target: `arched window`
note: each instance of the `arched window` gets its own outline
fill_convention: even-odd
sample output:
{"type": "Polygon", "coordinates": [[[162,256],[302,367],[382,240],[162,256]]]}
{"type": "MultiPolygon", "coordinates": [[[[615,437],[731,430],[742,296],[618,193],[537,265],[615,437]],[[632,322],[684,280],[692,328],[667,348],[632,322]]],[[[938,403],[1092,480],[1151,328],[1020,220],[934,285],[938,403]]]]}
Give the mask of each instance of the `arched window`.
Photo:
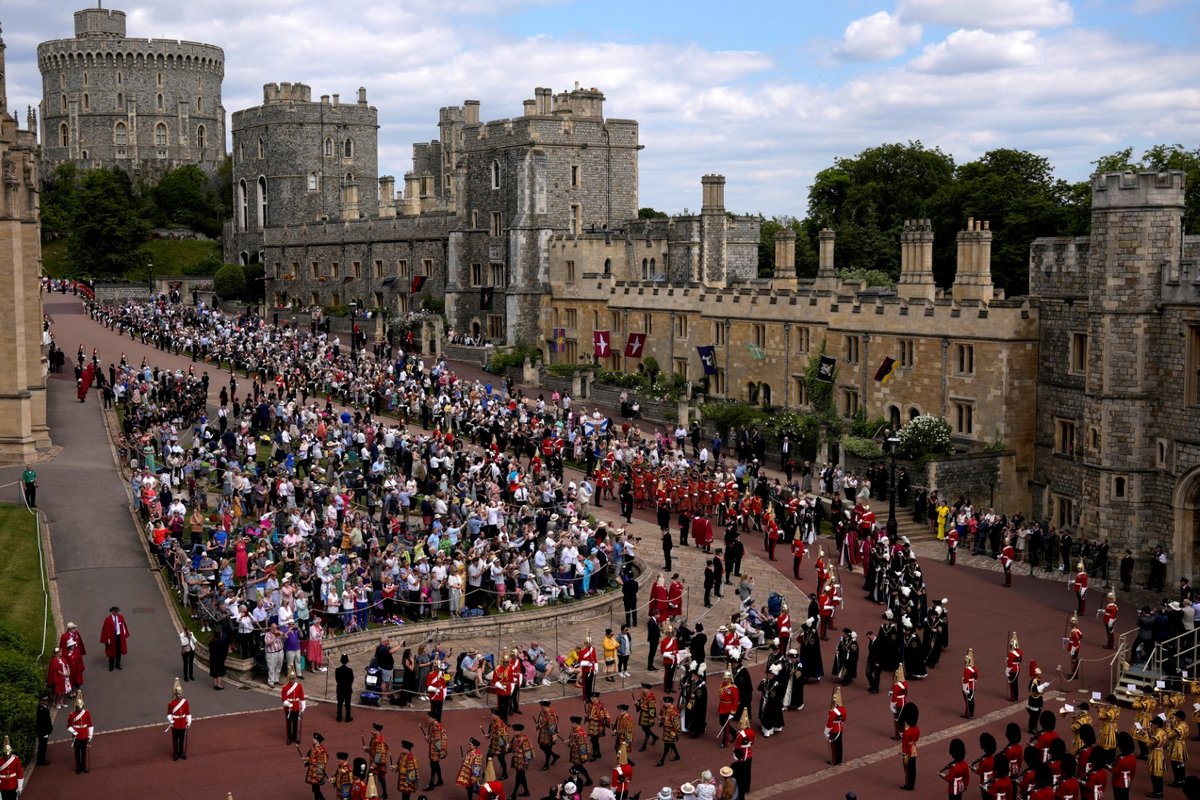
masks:
{"type": "Polygon", "coordinates": [[[60,110],[65,113],[68,109],[68,102],[66,94],[62,94],[60,102],[60,110]]]}
{"type": "Polygon", "coordinates": [[[164,97],[162,93],[158,93],[156,98],[157,104],[157,110],[162,111],[164,110],[165,104],[164,97]]]}
{"type": "Polygon", "coordinates": [[[900,410],[897,406],[893,405],[888,408],[888,415],[890,423],[893,429],[898,429],[901,425],[901,414],[900,410]]]}
{"type": "Polygon", "coordinates": [[[260,176],[257,183],[258,193],[258,225],[260,229],[267,225],[267,184],[265,176],[260,176]]]}
{"type": "Polygon", "coordinates": [[[491,168],[491,181],[493,189],[500,189],[500,177],[501,173],[500,168],[500,162],[497,160],[493,160],[491,168]]]}
{"type": "Polygon", "coordinates": [[[83,97],[83,109],[86,111],[90,111],[90,98],[89,93],[84,92],[83,97]]]}
{"type": "Polygon", "coordinates": [[[123,93],[118,93],[116,100],[116,107],[119,111],[124,109],[124,97],[123,93]]]}
{"type": "Polygon", "coordinates": [[[117,147],[123,147],[127,146],[127,128],[125,122],[117,122],[115,126],[115,143],[117,147]]]}
{"type": "Polygon", "coordinates": [[[909,409],[909,421],[915,420],[919,416],[921,415],[920,410],[914,407],[909,409]]]}
{"type": "Polygon", "coordinates": [[[240,228],[243,232],[248,228],[247,187],[244,179],[239,181],[237,201],[238,217],[240,224],[240,228]]]}
{"type": "Polygon", "coordinates": [[[59,128],[60,138],[60,146],[65,147],[69,146],[69,129],[67,123],[62,123],[59,128]]]}
{"type": "Polygon", "coordinates": [[[345,177],[345,183],[349,184],[354,182],[354,177],[353,173],[347,173],[345,177]]]}
{"type": "Polygon", "coordinates": [[[168,131],[165,123],[160,122],[156,124],[154,131],[154,139],[156,147],[166,147],[168,142],[168,131]]]}
{"type": "Polygon", "coordinates": [[[648,259],[643,258],[641,268],[641,276],[642,280],[649,280],[649,264],[648,259]]]}
{"type": "Polygon", "coordinates": [[[202,148],[205,147],[206,141],[206,129],[204,125],[197,126],[196,141],[197,146],[202,148]]]}
{"type": "Polygon", "coordinates": [[[257,158],[262,159],[265,155],[265,145],[264,140],[260,137],[257,143],[257,158]]]}
{"type": "Polygon", "coordinates": [[[656,259],[651,257],[649,264],[649,273],[651,280],[656,279],[657,274],[656,259]]]}
{"type": "Polygon", "coordinates": [[[327,137],[324,143],[324,157],[332,157],[334,147],[333,140],[331,137],[327,137]]]}
{"type": "Polygon", "coordinates": [[[344,150],[343,154],[345,158],[352,158],[354,151],[354,147],[352,139],[347,138],[344,143],[344,150]]]}
{"type": "Polygon", "coordinates": [[[319,188],[318,176],[316,172],[311,172],[308,176],[308,191],[315,191],[319,188]]]}
{"type": "Polygon", "coordinates": [[[611,275],[612,269],[612,258],[606,258],[604,264],[604,275],[611,275]]]}
{"type": "Polygon", "coordinates": [[[203,101],[202,97],[196,97],[195,110],[197,114],[202,113],[203,109],[203,101]]]}

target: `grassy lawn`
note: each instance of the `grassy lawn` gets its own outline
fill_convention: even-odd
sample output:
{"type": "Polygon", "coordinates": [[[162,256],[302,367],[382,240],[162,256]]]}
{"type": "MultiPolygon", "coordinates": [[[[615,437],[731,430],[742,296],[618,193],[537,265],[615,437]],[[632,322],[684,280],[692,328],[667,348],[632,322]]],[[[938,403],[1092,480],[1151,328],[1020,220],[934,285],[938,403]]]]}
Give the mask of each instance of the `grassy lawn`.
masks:
{"type": "MultiPolygon", "coordinates": [[[[0,550],[5,556],[0,562],[0,596],[5,599],[0,605],[0,620],[25,635],[29,647],[33,648],[32,655],[36,655],[41,645],[45,601],[38,572],[39,568],[37,530],[34,516],[21,505],[0,504],[0,550]]],[[[56,635],[52,619],[48,619],[48,648],[52,648],[56,635]]]]}
{"type": "MultiPolygon", "coordinates": [[[[156,276],[173,276],[186,274],[186,269],[210,256],[222,256],[217,242],[210,240],[152,240],[143,245],[143,249],[152,258],[156,276]]],[[[67,252],[67,241],[63,239],[42,244],[43,271],[46,275],[54,277],[71,275],[74,271],[72,262],[67,252]]]]}

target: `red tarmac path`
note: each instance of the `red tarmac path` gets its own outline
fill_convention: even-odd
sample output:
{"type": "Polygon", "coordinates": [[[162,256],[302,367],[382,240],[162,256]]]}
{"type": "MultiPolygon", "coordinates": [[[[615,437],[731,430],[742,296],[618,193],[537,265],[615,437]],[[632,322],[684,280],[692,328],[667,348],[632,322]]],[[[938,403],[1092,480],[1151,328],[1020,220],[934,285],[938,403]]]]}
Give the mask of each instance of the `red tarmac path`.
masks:
{"type": "MultiPolygon", "coordinates": [[[[832,687],[828,680],[807,686],[805,710],[787,714],[784,733],[756,741],[752,799],[801,796],[837,800],[853,789],[860,798],[945,797],[945,787],[935,774],[947,763],[947,741],[955,735],[966,741],[969,760],[978,755],[978,734],[986,729],[1003,742],[1003,727],[1011,719],[1025,725],[1023,674],[1020,704],[1007,703],[1003,671],[1006,631],[1016,627],[1027,659],[1037,659],[1054,691],[1067,691],[1067,703],[1085,699],[1078,689],[1108,690],[1109,672],[1101,625],[1090,613],[1081,621],[1085,638],[1081,680],[1064,686],[1055,669],[1067,661],[1062,645],[1063,626],[1073,602],[1062,581],[1017,577],[1014,590],[1001,587],[997,573],[946,565],[925,556],[921,563],[932,601],[949,596],[950,648],[926,681],[910,681],[910,698],[921,707],[922,738],[916,794],[900,793],[901,770],[885,693],[868,694],[862,674],[867,630],[878,626],[881,608],[864,599],[860,574],[842,573],[847,602],[836,623],[859,631],[863,652],[858,680],[842,691],[848,712],[845,765],[829,769],[822,729],[832,687]],[[981,675],[975,720],[963,720],[959,684],[962,656],[972,646],[981,675]]],[[[311,797],[295,747],[284,746],[281,712],[272,711],[204,717],[222,711],[202,672],[198,683],[185,685],[196,718],[186,762],[171,762],[165,722],[118,732],[105,732],[105,719],[99,719],[90,775],[75,776],[68,743],[56,742],[50,748],[51,766],[38,768],[23,796],[28,800],[50,800],[64,797],[223,800],[230,791],[237,800],[311,797]]],[[[422,713],[356,709],[354,724],[335,724],[331,705],[312,705],[304,719],[305,748],[312,730],[323,732],[330,754],[343,749],[357,755],[373,721],[380,721],[393,751],[404,737],[414,741],[425,781],[425,747],[416,725],[426,719],[422,713]]],[[[635,786],[647,800],[662,786],[675,786],[728,763],[731,751],[716,747],[715,700],[720,670],[711,669],[709,727],[704,739],[681,739],[682,761],[655,768],[658,752],[636,753],[635,786]]],[[[429,793],[430,800],[464,797],[461,789],[452,785],[459,763],[458,744],[478,733],[487,716],[480,710],[455,710],[451,702],[444,717],[451,741],[451,756],[442,766],[448,785],[429,793]]],[[[106,364],[124,350],[136,361],[146,352],[152,363],[173,363],[173,357],[128,341],[115,345],[115,335],[96,326],[96,343],[106,364]]],[[[532,771],[529,777],[535,798],[566,776],[565,745],[558,745],[564,759],[550,772],[532,771]]],[[[164,713],[170,681],[140,687],[128,701],[144,706],[160,694],[164,713]]],[[[791,606],[796,617],[803,613],[802,595],[813,590],[812,562],[807,560],[791,606]]],[[[514,718],[532,732],[539,694],[527,690],[521,700],[525,715],[514,718]]],[[[606,739],[604,758],[590,768],[594,779],[609,772],[615,760],[606,739]]],[[[555,701],[562,720],[581,711],[578,699],[555,701]]],[[[1141,761],[1135,793],[1139,796],[1150,786],[1141,761]]],[[[1132,608],[1122,608],[1119,630],[1132,627],[1132,608]]],[[[761,539],[748,536],[748,556],[758,557],[761,539]]],[[[834,637],[823,648],[826,671],[832,664],[834,637]]],[[[635,632],[635,658],[644,653],[644,638],[635,632]]],[[[1063,703],[1052,694],[1045,707],[1057,710],[1063,703]]],[[[620,698],[610,694],[605,699],[611,713],[620,698]]],[[[790,579],[790,560],[776,562],[790,579]]],[[[73,353],[75,340],[62,342],[73,353]]],[[[57,737],[66,723],[60,715],[57,737]]],[[[763,669],[753,669],[756,683],[763,669]]]]}

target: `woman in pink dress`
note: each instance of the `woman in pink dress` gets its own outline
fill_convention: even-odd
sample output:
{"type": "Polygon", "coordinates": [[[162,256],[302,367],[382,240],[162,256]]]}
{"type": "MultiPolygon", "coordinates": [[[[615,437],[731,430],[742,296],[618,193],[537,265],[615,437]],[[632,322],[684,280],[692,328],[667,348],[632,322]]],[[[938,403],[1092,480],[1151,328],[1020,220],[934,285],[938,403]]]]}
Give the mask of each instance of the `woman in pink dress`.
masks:
{"type": "Polygon", "coordinates": [[[243,536],[238,536],[235,541],[234,545],[235,555],[235,565],[234,576],[236,581],[240,583],[244,583],[248,576],[248,555],[246,542],[243,536]]]}

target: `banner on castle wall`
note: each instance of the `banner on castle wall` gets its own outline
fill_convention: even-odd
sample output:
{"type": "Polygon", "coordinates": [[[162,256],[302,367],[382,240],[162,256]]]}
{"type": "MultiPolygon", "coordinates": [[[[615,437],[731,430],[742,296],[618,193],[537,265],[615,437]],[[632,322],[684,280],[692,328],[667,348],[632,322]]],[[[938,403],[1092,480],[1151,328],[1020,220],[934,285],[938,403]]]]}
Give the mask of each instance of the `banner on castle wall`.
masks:
{"type": "Polygon", "coordinates": [[[885,357],[883,361],[874,376],[874,380],[886,384],[898,367],[898,363],[893,357],[885,357]]]}
{"type": "Polygon", "coordinates": [[[718,371],[717,369],[715,355],[715,346],[710,345],[696,347],[703,367],[704,374],[711,376],[716,375],[718,371]]]}
{"type": "Polygon", "coordinates": [[[480,310],[491,311],[493,306],[494,291],[493,287],[482,287],[480,291],[480,310]]]}
{"type": "Polygon", "coordinates": [[[410,294],[416,294],[420,292],[424,285],[427,279],[427,276],[421,275],[415,275],[412,279],[410,287],[410,294]]]}
{"type": "Polygon", "coordinates": [[[566,351],[566,341],[565,328],[554,328],[553,331],[551,346],[551,352],[558,353],[562,353],[566,351]]]}
{"type": "Polygon", "coordinates": [[[642,358],[647,333],[629,333],[627,339],[624,355],[629,358],[642,358]]]}
{"type": "Polygon", "coordinates": [[[819,361],[816,378],[819,382],[832,383],[837,361],[833,357],[826,355],[822,355],[819,361]]]}
{"type": "Polygon", "coordinates": [[[611,355],[611,350],[610,346],[611,338],[611,331],[603,330],[605,331],[594,331],[593,335],[594,355],[598,358],[602,358],[611,355]]]}

